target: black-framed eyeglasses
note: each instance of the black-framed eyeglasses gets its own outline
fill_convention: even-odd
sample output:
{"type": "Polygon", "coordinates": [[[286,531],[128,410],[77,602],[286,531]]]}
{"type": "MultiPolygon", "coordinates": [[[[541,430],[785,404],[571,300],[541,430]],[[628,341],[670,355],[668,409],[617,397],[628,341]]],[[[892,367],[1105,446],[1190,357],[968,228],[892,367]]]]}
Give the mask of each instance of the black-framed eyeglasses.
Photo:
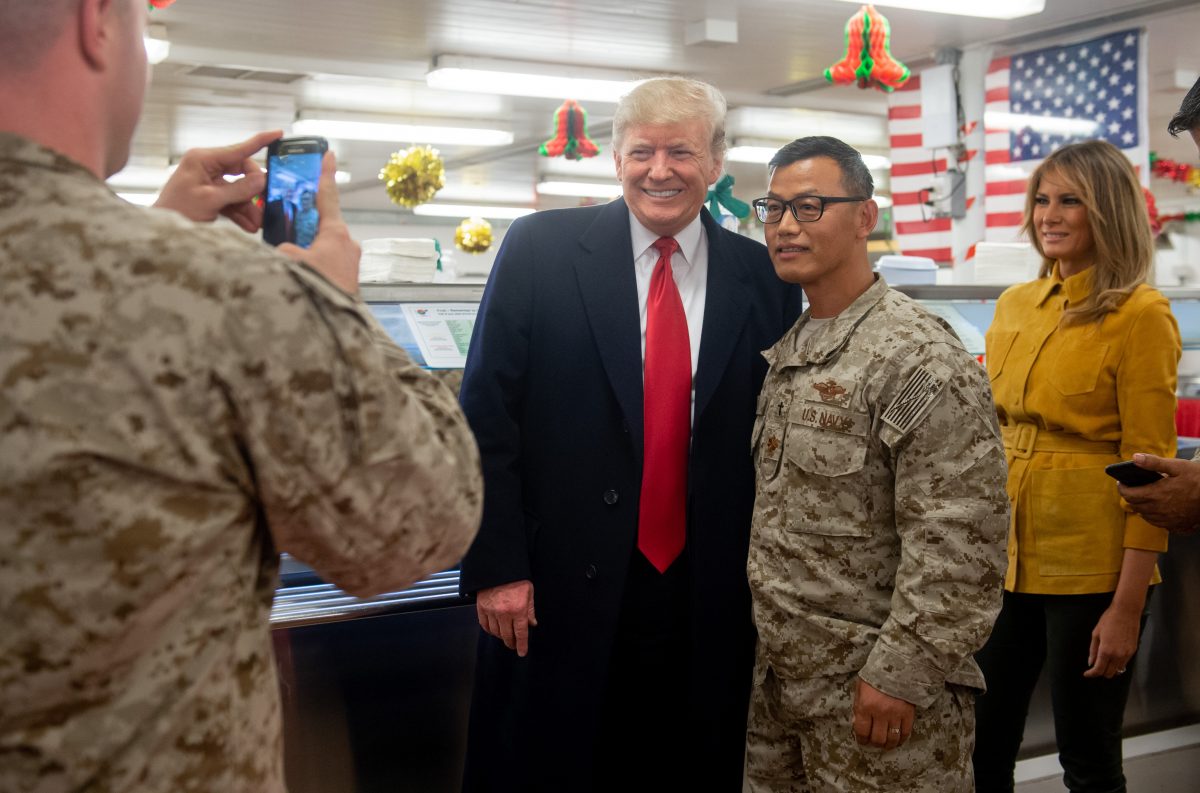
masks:
{"type": "Polygon", "coordinates": [[[837,197],[814,195],[801,195],[787,201],[766,197],[753,200],[752,205],[759,221],[765,224],[779,223],[783,218],[785,207],[790,208],[793,217],[800,222],[814,222],[819,220],[828,204],[859,202],[870,200],[866,197],[837,197]]]}

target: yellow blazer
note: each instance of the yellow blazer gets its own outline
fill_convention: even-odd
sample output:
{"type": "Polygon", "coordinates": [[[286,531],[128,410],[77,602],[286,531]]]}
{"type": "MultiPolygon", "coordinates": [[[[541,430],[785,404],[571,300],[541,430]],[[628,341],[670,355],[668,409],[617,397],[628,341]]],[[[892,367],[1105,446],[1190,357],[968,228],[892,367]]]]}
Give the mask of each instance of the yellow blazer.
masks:
{"type": "MultiPolygon", "coordinates": [[[[1005,587],[1009,591],[1049,594],[1103,593],[1116,590],[1124,548],[1166,551],[1168,534],[1131,512],[1117,494],[1115,481],[1104,474],[1104,466],[1142,452],[1169,457],[1175,456],[1176,373],[1181,350],[1180,334],[1166,298],[1154,288],[1140,284],[1118,309],[1097,322],[1059,326],[1065,307],[1083,301],[1091,287],[1091,269],[1062,280],[1056,267],[1052,275],[1013,287],[1002,293],[986,337],[986,363],[1005,440],[1011,519],[1005,587]]],[[[1152,582],[1161,581],[1156,568],[1152,582]]]]}

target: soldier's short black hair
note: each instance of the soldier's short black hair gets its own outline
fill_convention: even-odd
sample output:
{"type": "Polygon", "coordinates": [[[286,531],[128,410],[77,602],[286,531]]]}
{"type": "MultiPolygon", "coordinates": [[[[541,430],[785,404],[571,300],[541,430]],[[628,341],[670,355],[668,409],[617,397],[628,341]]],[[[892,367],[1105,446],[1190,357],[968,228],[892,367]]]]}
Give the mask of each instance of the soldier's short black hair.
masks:
{"type": "Polygon", "coordinates": [[[777,169],[794,163],[819,157],[827,157],[833,160],[840,168],[842,185],[849,195],[872,197],[874,187],[873,179],[859,152],[841,140],[828,136],[809,136],[795,140],[779,149],[769,162],[768,169],[769,178],[773,177],[777,169]]]}
{"type": "Polygon", "coordinates": [[[1200,79],[1198,79],[1184,98],[1179,109],[1169,122],[1167,129],[1172,136],[1177,136],[1181,132],[1188,132],[1200,126],[1200,79]]]}

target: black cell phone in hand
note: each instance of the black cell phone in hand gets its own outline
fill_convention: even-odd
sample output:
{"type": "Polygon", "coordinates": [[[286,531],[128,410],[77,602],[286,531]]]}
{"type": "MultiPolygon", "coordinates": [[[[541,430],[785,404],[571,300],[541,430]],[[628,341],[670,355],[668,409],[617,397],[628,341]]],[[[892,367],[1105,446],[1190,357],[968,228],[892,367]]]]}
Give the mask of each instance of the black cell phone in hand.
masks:
{"type": "Polygon", "coordinates": [[[288,241],[303,248],[309,247],[317,232],[319,217],[316,205],[316,198],[321,171],[322,159],[329,145],[323,137],[307,136],[278,139],[269,145],[267,155],[267,181],[263,223],[263,239],[274,246],[288,241]]]}
{"type": "Polygon", "coordinates": [[[1125,461],[1107,465],[1104,472],[1126,486],[1139,487],[1159,481],[1163,477],[1160,473],[1139,467],[1132,461],[1125,461]]]}

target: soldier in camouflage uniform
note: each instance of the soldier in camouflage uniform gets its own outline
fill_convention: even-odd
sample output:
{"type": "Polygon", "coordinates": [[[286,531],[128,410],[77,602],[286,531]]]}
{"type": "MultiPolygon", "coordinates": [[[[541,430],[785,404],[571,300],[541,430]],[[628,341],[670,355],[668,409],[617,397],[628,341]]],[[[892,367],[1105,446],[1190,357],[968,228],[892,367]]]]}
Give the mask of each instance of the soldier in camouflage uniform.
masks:
{"type": "MultiPolygon", "coordinates": [[[[455,562],[472,540],[482,506],[478,451],[452,395],[392,344],[356,297],[358,251],[339,216],[331,157],[321,178],[321,231],[301,265],[237,231],[197,225],[174,211],[137,209],[114,196],[101,180],[124,164],[145,84],[144,0],[0,0],[0,327],[0,790],[39,793],[85,790],[101,793],[280,793],[284,790],[279,699],[268,622],[281,549],[358,596],[390,590],[455,562]]],[[[244,161],[278,132],[233,148],[189,153],[162,197],[193,217],[214,217],[222,208],[248,230],[262,220],[247,199],[262,187],[262,174],[244,161]],[[241,184],[225,184],[221,173],[248,170],[241,184]]]]}
{"type": "Polygon", "coordinates": [[[943,321],[872,274],[865,242],[877,219],[872,180],[857,152],[834,138],[804,138],[782,148],[772,161],[769,196],[754,202],[779,276],[804,287],[811,308],[766,355],[771,365],[760,397],[753,445],[758,481],[748,567],[759,639],[748,738],[748,778],[751,791],[830,793],[851,790],[955,792],[972,790],[973,700],[984,681],[971,655],[984,643],[1000,605],[1007,514],[1004,455],[985,373],[943,321]]]}

